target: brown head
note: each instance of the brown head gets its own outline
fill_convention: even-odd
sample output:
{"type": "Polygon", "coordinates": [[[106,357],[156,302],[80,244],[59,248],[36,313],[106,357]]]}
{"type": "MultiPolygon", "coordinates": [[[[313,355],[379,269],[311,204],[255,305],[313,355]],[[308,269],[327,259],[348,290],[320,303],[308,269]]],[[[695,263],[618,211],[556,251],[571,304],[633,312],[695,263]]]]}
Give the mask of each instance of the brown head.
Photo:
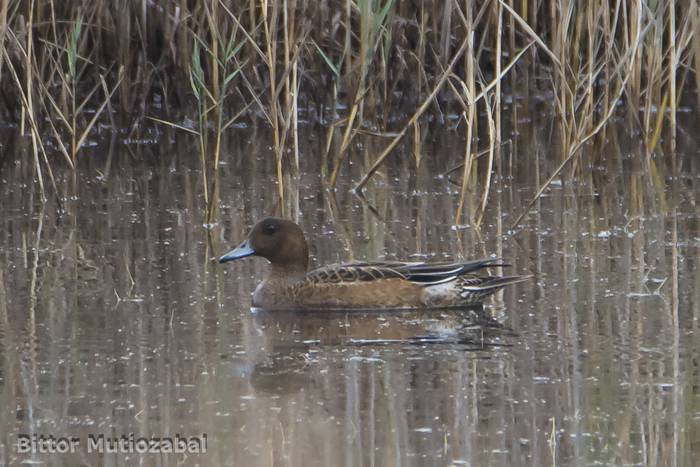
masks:
{"type": "Polygon", "coordinates": [[[271,217],[262,220],[255,225],[244,242],[236,248],[220,258],[218,262],[222,263],[250,256],[259,256],[268,260],[274,267],[291,271],[306,271],[308,263],[308,247],[303,232],[299,226],[292,221],[271,217]]]}

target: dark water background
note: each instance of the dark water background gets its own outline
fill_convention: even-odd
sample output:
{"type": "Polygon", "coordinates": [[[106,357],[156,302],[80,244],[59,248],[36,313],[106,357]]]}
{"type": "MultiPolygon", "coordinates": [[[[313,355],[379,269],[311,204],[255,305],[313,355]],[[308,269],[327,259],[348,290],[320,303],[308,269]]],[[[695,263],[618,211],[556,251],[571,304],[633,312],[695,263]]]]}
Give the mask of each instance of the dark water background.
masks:
{"type": "Polygon", "coordinates": [[[308,128],[300,136],[302,173],[285,175],[285,201],[278,203],[269,130],[255,127],[232,129],[225,138],[217,224],[204,228],[202,184],[196,142],[187,135],[146,128],[138,138],[107,133],[81,153],[77,176],[58,169],[56,174],[65,206],[61,212],[52,196],[45,205],[38,201],[30,164],[14,163],[27,155],[28,140],[9,136],[0,174],[0,465],[35,465],[388,466],[502,466],[593,465],[694,466],[700,456],[700,211],[700,162],[695,121],[685,122],[676,156],[647,157],[638,138],[623,126],[608,128],[605,145],[586,147],[575,177],[559,179],[514,232],[508,226],[561,159],[549,125],[523,121],[497,167],[482,227],[469,226],[468,217],[479,210],[480,190],[468,195],[465,226],[453,226],[460,188],[439,175],[463,160],[464,143],[460,134],[437,125],[424,136],[421,167],[416,171],[412,144],[403,144],[369,186],[364,200],[349,192],[388,140],[361,134],[334,193],[323,191],[318,160],[325,143],[325,131],[308,128]],[[507,289],[489,302],[488,312],[504,325],[479,326],[471,312],[294,314],[250,312],[250,294],[267,266],[260,259],[219,266],[213,259],[238,243],[256,220],[275,211],[297,220],[308,234],[313,265],[361,259],[436,259],[502,256],[512,264],[511,272],[535,274],[537,279],[507,289]],[[116,436],[133,432],[142,436],[208,435],[206,455],[18,455],[14,446],[19,432],[86,438],[89,433],[116,436]]]}

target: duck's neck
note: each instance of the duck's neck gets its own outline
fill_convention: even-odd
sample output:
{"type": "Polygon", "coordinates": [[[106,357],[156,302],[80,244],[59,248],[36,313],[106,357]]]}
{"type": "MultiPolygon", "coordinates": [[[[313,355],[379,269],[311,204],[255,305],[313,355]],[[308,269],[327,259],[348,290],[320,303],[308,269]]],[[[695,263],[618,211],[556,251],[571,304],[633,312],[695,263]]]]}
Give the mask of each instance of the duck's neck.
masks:
{"type": "Polygon", "coordinates": [[[293,286],[306,276],[307,269],[305,264],[293,267],[286,265],[272,264],[266,276],[256,289],[253,296],[253,305],[258,307],[269,308],[277,308],[283,306],[289,306],[294,303],[293,290],[293,286]]]}
{"type": "Polygon", "coordinates": [[[303,264],[272,264],[266,277],[266,281],[273,281],[279,283],[294,283],[302,279],[307,274],[307,268],[305,263],[303,264]]]}

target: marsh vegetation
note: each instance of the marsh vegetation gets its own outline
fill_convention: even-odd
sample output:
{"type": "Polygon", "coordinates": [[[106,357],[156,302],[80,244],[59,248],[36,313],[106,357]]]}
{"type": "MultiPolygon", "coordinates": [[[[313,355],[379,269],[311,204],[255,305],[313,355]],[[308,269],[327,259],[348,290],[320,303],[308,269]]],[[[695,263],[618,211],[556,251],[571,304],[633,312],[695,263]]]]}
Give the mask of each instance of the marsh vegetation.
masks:
{"type": "Polygon", "coordinates": [[[700,453],[700,271],[700,165],[697,115],[700,75],[700,8],[693,0],[510,0],[446,1],[412,0],[88,1],[22,0],[1,3],[0,121],[0,463],[192,465],[528,465],[591,465],[693,466],[700,453]],[[249,295],[267,266],[251,260],[223,270],[214,259],[242,239],[252,224],[272,212],[296,220],[309,235],[312,266],[352,260],[394,259],[439,260],[496,256],[508,259],[513,274],[535,274],[535,279],[502,292],[487,305],[488,325],[467,313],[306,315],[251,313],[249,295]],[[73,435],[112,433],[208,435],[210,452],[198,457],[18,455],[14,447],[18,433],[73,435]]]}
{"type": "MultiPolygon", "coordinates": [[[[564,171],[574,174],[605,156],[594,152],[578,163],[586,144],[601,146],[611,119],[625,118],[631,131],[643,141],[646,170],[655,173],[655,157],[674,153],[677,138],[679,105],[697,105],[700,76],[700,7],[693,0],[596,0],[591,2],[526,0],[439,1],[350,0],[324,1],[249,1],[64,2],[28,0],[3,3],[0,20],[3,33],[0,75],[3,92],[0,108],[4,121],[17,123],[30,142],[20,161],[32,165],[42,198],[59,191],[53,173],[58,165],[79,171],[80,150],[100,131],[121,131],[126,139],[139,139],[150,122],[188,133],[197,142],[208,222],[212,222],[217,204],[223,136],[239,125],[262,125],[271,128],[279,198],[284,198],[284,174],[303,172],[299,135],[300,125],[322,126],[325,149],[314,157],[321,157],[320,174],[326,185],[335,188],[339,174],[357,154],[358,135],[370,134],[384,142],[354,185],[360,192],[405,139],[411,144],[415,168],[421,165],[426,132],[445,125],[465,140],[464,161],[452,172],[463,194],[454,218],[460,224],[468,192],[480,198],[481,207],[469,221],[479,224],[489,198],[493,168],[504,164],[504,145],[513,140],[503,132],[503,120],[535,119],[531,111],[555,115],[558,167],[546,175],[530,204],[564,171]]],[[[246,153],[226,155],[245,164],[246,153]]],[[[532,153],[512,156],[534,160],[532,153]]]]}

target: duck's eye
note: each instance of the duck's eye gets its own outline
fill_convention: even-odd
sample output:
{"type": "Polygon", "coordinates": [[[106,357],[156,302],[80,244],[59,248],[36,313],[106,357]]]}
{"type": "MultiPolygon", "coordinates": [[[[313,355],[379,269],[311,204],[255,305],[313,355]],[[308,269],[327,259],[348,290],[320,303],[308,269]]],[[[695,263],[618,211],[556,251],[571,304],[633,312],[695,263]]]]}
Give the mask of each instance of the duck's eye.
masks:
{"type": "Polygon", "coordinates": [[[279,226],[275,223],[268,223],[263,226],[263,230],[265,234],[269,234],[269,235],[273,234],[278,231],[279,226]]]}

